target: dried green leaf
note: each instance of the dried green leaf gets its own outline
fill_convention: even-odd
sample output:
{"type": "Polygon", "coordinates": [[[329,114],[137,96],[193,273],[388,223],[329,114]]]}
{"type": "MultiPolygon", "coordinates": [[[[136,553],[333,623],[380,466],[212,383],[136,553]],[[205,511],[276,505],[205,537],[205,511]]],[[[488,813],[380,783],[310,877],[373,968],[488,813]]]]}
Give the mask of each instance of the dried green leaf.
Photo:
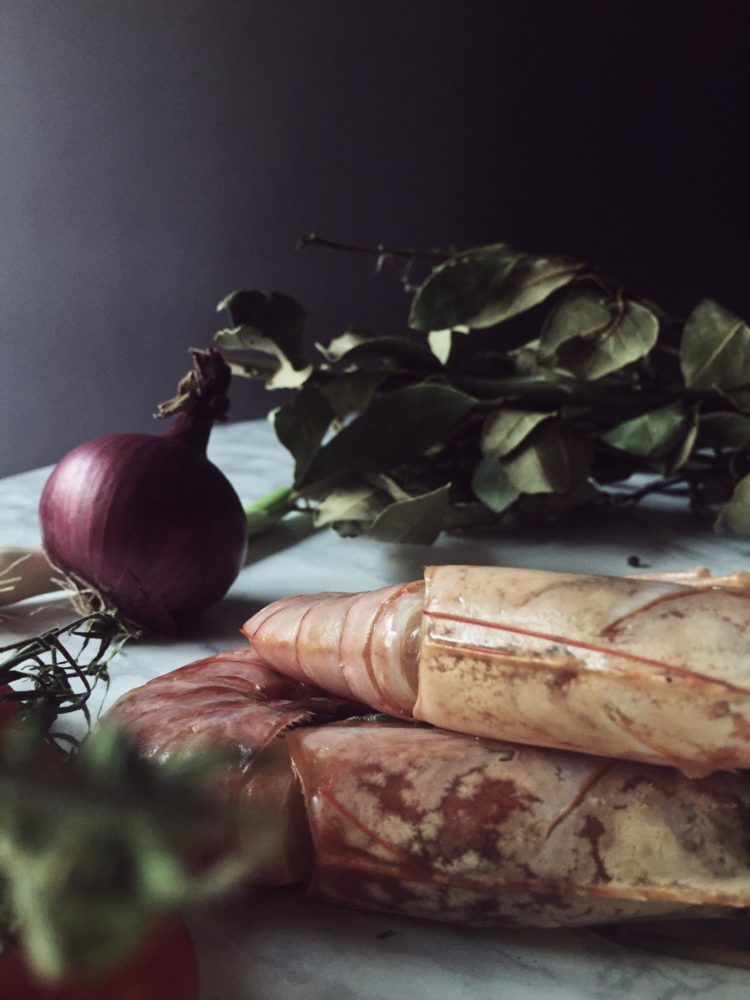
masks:
{"type": "Polygon", "coordinates": [[[314,387],[329,403],[336,418],[343,418],[367,408],[378,390],[388,377],[387,373],[363,371],[331,372],[317,372],[307,384],[314,387]]]}
{"type": "Polygon", "coordinates": [[[570,294],[548,315],[541,332],[539,346],[539,359],[579,378],[593,380],[617,371],[647,355],[658,341],[659,322],[654,312],[637,302],[620,298],[608,299],[600,292],[590,289],[581,289],[570,294]]]}
{"type": "Polygon", "coordinates": [[[367,409],[347,425],[318,451],[307,468],[298,486],[307,493],[317,493],[345,480],[388,470],[424,454],[430,448],[443,442],[476,403],[473,398],[448,386],[428,384],[422,384],[399,389],[376,397],[367,409]]]}
{"type": "Polygon", "coordinates": [[[481,453],[488,458],[497,459],[506,456],[522,443],[537,426],[544,421],[553,418],[554,413],[508,408],[503,408],[488,415],[482,427],[480,441],[481,453]]]}
{"type": "Polygon", "coordinates": [[[717,528],[726,529],[739,534],[750,534],[750,474],[741,479],[734,488],[731,498],[721,509],[717,521],[717,528]]]}
{"type": "Polygon", "coordinates": [[[677,402],[626,421],[601,435],[602,440],[619,450],[645,458],[660,458],[676,446],[690,428],[690,417],[683,403],[677,402]]]}
{"type": "Polygon", "coordinates": [[[368,526],[388,504],[380,488],[369,483],[362,483],[343,486],[332,490],[320,500],[314,514],[313,522],[316,527],[320,527],[337,522],[354,522],[368,526]]]}
{"type": "Polygon", "coordinates": [[[326,349],[317,345],[329,362],[348,367],[385,369],[387,371],[404,371],[408,373],[422,373],[441,371],[441,364],[431,351],[421,344],[401,337],[378,336],[358,331],[351,331],[333,340],[326,349]]]}
{"type": "Polygon", "coordinates": [[[687,430],[678,446],[672,455],[668,456],[668,461],[665,471],[669,474],[673,474],[686,465],[692,454],[697,442],[699,425],[698,422],[698,409],[696,406],[689,414],[687,430]]]}
{"type": "Polygon", "coordinates": [[[446,484],[432,492],[392,503],[383,510],[376,518],[368,531],[369,536],[383,542],[430,545],[441,531],[445,514],[448,506],[450,484],[446,484]]]}
{"type": "Polygon", "coordinates": [[[294,483],[298,486],[317,451],[334,418],[334,412],[328,400],[312,385],[306,385],[286,404],[275,411],[273,418],[274,429],[279,440],[295,459],[294,483]]]}
{"type": "Polygon", "coordinates": [[[454,329],[450,328],[428,332],[428,343],[431,351],[442,365],[446,365],[451,354],[455,337],[461,335],[454,329]]]}
{"type": "Polygon", "coordinates": [[[511,457],[504,460],[503,467],[513,486],[521,493],[531,494],[540,493],[567,493],[585,481],[591,462],[593,448],[589,436],[575,430],[559,421],[543,423],[511,457]]]}
{"type": "Polygon", "coordinates": [[[249,377],[264,377],[267,389],[296,389],[303,385],[313,370],[312,366],[288,354],[282,344],[248,326],[242,326],[218,331],[215,335],[215,340],[223,351],[249,351],[272,356],[276,359],[274,367],[270,369],[265,359],[243,358],[232,358],[229,363],[234,373],[244,374],[249,377]]]}
{"type": "Polygon", "coordinates": [[[218,311],[227,310],[232,328],[245,327],[276,344],[286,357],[296,358],[301,351],[305,314],[301,306],[293,299],[281,293],[273,292],[269,295],[256,290],[251,291],[241,290],[232,293],[223,299],[217,307],[218,311]]]}
{"type": "Polygon", "coordinates": [[[686,322],[680,347],[680,361],[686,385],[693,388],[726,390],[748,385],[750,381],[750,328],[738,317],[711,299],[704,299],[695,308],[686,322]]]}
{"type": "Polygon", "coordinates": [[[330,364],[335,364],[350,351],[361,344],[377,339],[378,335],[368,329],[350,328],[343,333],[332,339],[327,346],[316,341],[315,348],[322,354],[326,362],[330,364]]]}
{"type": "Polygon", "coordinates": [[[493,458],[485,457],[480,460],[476,467],[472,477],[471,484],[474,495],[488,508],[495,514],[503,513],[517,500],[520,494],[518,489],[513,484],[500,462],[493,458]]]}
{"type": "Polygon", "coordinates": [[[427,331],[438,331],[463,326],[476,329],[495,325],[539,304],[555,291],[569,283],[582,269],[582,265],[575,261],[519,254],[504,243],[463,251],[437,267],[418,290],[413,301],[409,321],[411,328],[427,331]]]}

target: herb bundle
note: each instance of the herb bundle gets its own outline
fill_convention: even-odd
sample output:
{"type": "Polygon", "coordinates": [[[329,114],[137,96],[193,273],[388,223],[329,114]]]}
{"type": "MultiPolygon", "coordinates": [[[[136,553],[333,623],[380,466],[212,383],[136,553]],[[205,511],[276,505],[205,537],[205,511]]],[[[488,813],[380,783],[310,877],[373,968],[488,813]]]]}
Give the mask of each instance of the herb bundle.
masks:
{"type": "Polygon", "coordinates": [[[108,664],[134,632],[121,616],[107,611],[92,614],[34,636],[0,647],[0,705],[17,707],[19,719],[29,724],[38,735],[75,746],[79,742],[72,734],[61,732],[57,726],[60,716],[81,712],[86,725],[90,728],[91,720],[88,701],[96,684],[109,682],[108,664]]]}
{"type": "Polygon", "coordinates": [[[73,974],[84,977],[95,975],[129,952],[157,920],[236,885],[257,863],[258,851],[264,850],[262,821],[256,815],[242,816],[216,798],[216,782],[235,762],[228,754],[210,751],[173,756],[166,762],[145,760],[125,734],[109,724],[98,726],[81,740],[61,729],[63,716],[77,711],[89,728],[92,721],[88,701],[95,685],[108,682],[108,662],[134,634],[121,616],[108,612],[94,614],[0,649],[0,941],[0,948],[21,944],[35,970],[50,981],[73,974]]]}
{"type": "Polygon", "coordinates": [[[294,389],[293,397],[271,413],[277,436],[295,459],[294,481],[287,494],[274,496],[273,515],[312,506],[316,525],[330,525],[342,535],[365,534],[384,541],[432,542],[440,531],[491,528],[507,515],[553,516],[591,502],[635,502],[648,492],[679,492],[695,510],[711,512],[721,526],[740,532],[750,532],[750,327],[712,299],[701,300],[684,322],[581,261],[519,252],[503,243],[445,255],[421,284],[407,287],[411,295],[408,336],[380,335],[354,328],[322,345],[314,362],[303,356],[304,310],[292,299],[276,292],[236,291],[221,302],[231,324],[215,338],[235,374],[262,379],[268,389],[294,389]],[[640,473],[649,477],[646,487],[627,482],[640,473]]]}

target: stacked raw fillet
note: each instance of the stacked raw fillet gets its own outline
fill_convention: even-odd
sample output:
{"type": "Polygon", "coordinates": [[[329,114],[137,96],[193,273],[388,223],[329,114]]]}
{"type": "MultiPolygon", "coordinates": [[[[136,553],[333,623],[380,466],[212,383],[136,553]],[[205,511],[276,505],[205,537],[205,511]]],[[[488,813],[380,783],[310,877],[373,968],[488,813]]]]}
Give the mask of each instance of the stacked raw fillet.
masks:
{"type": "Polygon", "coordinates": [[[360,595],[320,595],[277,602],[252,617],[244,628],[253,648],[218,656],[157,679],[120,699],[110,715],[133,729],[146,753],[168,754],[197,738],[244,748],[251,762],[234,776],[235,788],[272,813],[280,827],[272,877],[305,877],[318,896],[344,904],[446,920],[543,925],[571,925],[668,915],[729,915],[750,904],[750,778],[739,769],[750,765],[750,594],[744,574],[718,580],[699,573],[682,579],[614,578],[479,567],[428,568],[424,581],[360,595]],[[386,713],[391,719],[319,723],[323,719],[365,711],[358,702],[386,713]],[[271,752],[275,766],[261,766],[271,752]]]}

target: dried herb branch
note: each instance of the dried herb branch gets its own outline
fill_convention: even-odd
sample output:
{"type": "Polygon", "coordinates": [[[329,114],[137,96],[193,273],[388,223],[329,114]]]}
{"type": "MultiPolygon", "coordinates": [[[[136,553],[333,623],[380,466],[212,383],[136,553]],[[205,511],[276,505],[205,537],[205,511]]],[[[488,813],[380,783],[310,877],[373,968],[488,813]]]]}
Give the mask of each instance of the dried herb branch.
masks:
{"type": "MultiPolygon", "coordinates": [[[[440,261],[413,294],[408,319],[410,336],[378,335],[355,327],[317,348],[318,359],[308,360],[303,349],[303,309],[279,293],[237,292],[220,303],[230,322],[215,338],[235,374],[264,379],[267,387],[293,389],[295,395],[272,413],[277,436],[295,459],[294,481],[279,515],[303,505],[314,509],[316,522],[348,535],[365,533],[381,540],[431,542],[441,530],[490,529],[512,516],[554,517],[583,504],[635,501],[683,482],[692,508],[711,513],[723,529],[750,533],[750,326],[715,302],[704,298],[686,319],[678,319],[585,262],[558,256],[522,253],[503,243],[455,253],[440,261]]],[[[417,250],[360,247],[310,235],[301,244],[415,259],[417,250]]]]}
{"type": "Polygon", "coordinates": [[[124,736],[110,727],[97,727],[74,756],[55,753],[24,730],[14,732],[0,755],[0,912],[7,915],[0,934],[7,942],[19,935],[35,969],[51,981],[71,973],[84,977],[100,972],[133,948],[154,922],[180,908],[210,898],[247,877],[264,850],[264,830],[257,816],[240,816],[216,800],[215,785],[230,762],[213,754],[170,759],[167,763],[145,762],[124,736]]]}
{"type": "Polygon", "coordinates": [[[430,248],[428,249],[387,247],[381,243],[374,246],[346,243],[324,238],[313,232],[299,238],[296,245],[297,250],[313,246],[342,251],[360,253],[382,257],[428,258],[444,260],[450,257],[455,251],[451,249],[430,248]]]}
{"type": "Polygon", "coordinates": [[[156,921],[246,880],[270,846],[265,817],[229,804],[218,792],[230,772],[248,763],[227,752],[203,751],[172,755],[167,762],[146,760],[127,737],[109,724],[100,724],[82,740],[59,729],[61,716],[77,713],[91,726],[90,696],[97,684],[109,684],[109,663],[134,634],[120,615],[97,613],[0,648],[0,846],[0,947],[20,944],[37,973],[51,981],[73,974],[80,978],[98,974],[133,949],[156,921]]]}
{"type": "MultiPolygon", "coordinates": [[[[38,635],[0,647],[0,685],[13,685],[12,689],[3,688],[0,692],[0,704],[13,704],[19,708],[19,718],[25,722],[32,715],[34,724],[47,737],[60,716],[80,711],[89,727],[91,720],[87,703],[95,684],[109,682],[108,665],[127,640],[137,635],[121,616],[107,611],[82,617],[71,623],[48,630],[38,635]]],[[[66,740],[76,742],[68,734],[66,740]]]]}

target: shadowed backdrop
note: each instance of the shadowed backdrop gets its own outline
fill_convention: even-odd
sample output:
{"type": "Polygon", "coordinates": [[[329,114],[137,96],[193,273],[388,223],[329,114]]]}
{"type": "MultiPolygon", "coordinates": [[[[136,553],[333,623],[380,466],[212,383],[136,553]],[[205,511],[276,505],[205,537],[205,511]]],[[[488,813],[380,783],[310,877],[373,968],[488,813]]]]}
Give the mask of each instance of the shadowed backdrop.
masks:
{"type": "MultiPolygon", "coordinates": [[[[3,348],[0,364],[0,476],[51,462],[87,438],[116,431],[160,430],[149,416],[189,366],[188,347],[206,345],[221,324],[214,305],[238,286],[286,291],[307,309],[309,340],[326,339],[355,324],[383,333],[404,330],[408,303],[394,267],[377,276],[374,257],[294,247],[298,236],[311,230],[345,242],[427,247],[507,241],[523,249],[580,255],[680,313],[708,294],[750,319],[748,159],[750,20],[745,2],[645,3],[540,0],[451,3],[382,0],[378,5],[331,0],[0,0],[0,326],[3,348]]],[[[256,383],[235,383],[233,416],[260,416],[280,401],[256,383]]]]}

